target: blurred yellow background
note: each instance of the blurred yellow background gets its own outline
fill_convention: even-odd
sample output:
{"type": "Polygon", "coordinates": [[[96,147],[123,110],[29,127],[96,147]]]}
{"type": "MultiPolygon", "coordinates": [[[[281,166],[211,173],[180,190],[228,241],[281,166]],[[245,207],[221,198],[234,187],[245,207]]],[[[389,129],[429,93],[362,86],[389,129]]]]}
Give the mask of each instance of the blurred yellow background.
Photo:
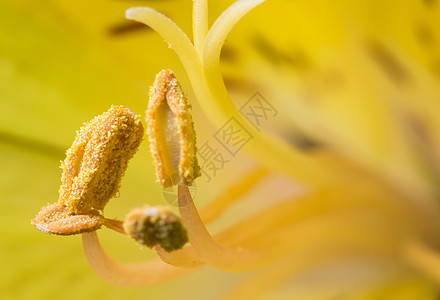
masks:
{"type": "MultiPolygon", "coordinates": [[[[148,89],[158,71],[165,68],[173,69],[193,105],[193,116],[200,146],[217,130],[195,99],[181,62],[160,36],[148,27],[125,19],[125,9],[135,6],[150,6],[168,16],[191,37],[192,0],[143,1],[119,0],[68,1],[56,0],[0,0],[0,210],[3,214],[0,220],[0,299],[169,299],[218,299],[241,280],[252,273],[232,274],[204,267],[176,280],[151,287],[122,288],[107,284],[91,270],[83,254],[80,237],[49,236],[34,229],[29,222],[42,206],[57,201],[61,174],[60,163],[82,124],[105,111],[113,104],[122,105],[143,116],[148,104],[148,89]]],[[[229,35],[220,58],[226,86],[238,108],[258,90],[281,112],[264,130],[289,143],[298,145],[298,136],[304,136],[350,162],[389,184],[428,198],[437,196],[440,173],[440,117],[440,3],[434,0],[383,1],[269,0],[245,16],[229,35]],[[432,148],[428,154],[417,148],[417,139],[403,130],[407,117],[416,119],[430,135],[432,148]],[[403,63],[396,66],[389,55],[403,63]]],[[[122,219],[131,207],[148,204],[164,204],[160,188],[156,183],[147,142],[143,142],[139,151],[129,164],[118,198],[111,200],[106,209],[106,217],[122,219]]],[[[321,299],[345,299],[343,295],[363,296],[368,292],[342,294],[344,283],[324,283],[319,290],[307,283],[286,281],[280,289],[261,295],[261,299],[321,299]]],[[[201,207],[242,175],[251,166],[259,163],[241,154],[217,176],[214,183],[199,182],[196,203],[201,207]]],[[[125,237],[104,229],[99,232],[104,247],[112,257],[126,263],[156,258],[154,251],[139,248],[125,237]]],[[[392,285],[383,299],[433,299],[438,294],[436,286],[429,280],[409,277],[408,284],[392,285]]],[[[210,24],[234,1],[209,1],[210,24]]],[[[230,220],[239,220],[242,211],[236,209],[209,228],[219,232],[230,220]]],[[[258,200],[274,197],[277,192],[269,190],[250,199],[258,207],[258,200]]]]}

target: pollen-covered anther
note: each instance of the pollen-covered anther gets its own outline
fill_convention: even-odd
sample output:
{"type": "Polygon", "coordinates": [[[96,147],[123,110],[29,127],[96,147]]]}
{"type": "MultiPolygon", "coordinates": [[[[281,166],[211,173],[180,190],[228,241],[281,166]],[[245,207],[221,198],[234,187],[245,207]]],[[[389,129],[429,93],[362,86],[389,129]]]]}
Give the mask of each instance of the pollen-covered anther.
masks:
{"type": "Polygon", "coordinates": [[[55,203],[43,207],[37,216],[32,220],[32,224],[40,231],[51,234],[64,235],[71,235],[94,231],[98,229],[102,226],[104,219],[97,211],[89,212],[88,214],[78,215],[73,215],[67,211],[66,207],[59,203],[55,203]]]}
{"type": "Polygon", "coordinates": [[[188,240],[186,229],[183,226],[179,217],[169,209],[163,206],[156,206],[154,207],[146,206],[139,208],[135,208],[127,215],[123,224],[124,229],[127,234],[141,245],[146,246],[151,248],[157,245],[159,245],[168,252],[182,248],[188,240]]]}
{"type": "Polygon", "coordinates": [[[156,173],[158,181],[163,187],[169,187],[181,183],[189,186],[200,174],[200,168],[198,164],[196,153],[196,136],[190,111],[191,107],[188,103],[180,85],[171,70],[162,70],[156,77],[154,84],[150,89],[150,99],[148,109],[146,113],[147,131],[149,138],[151,151],[156,168],[156,173]]]}
{"type": "Polygon", "coordinates": [[[130,160],[137,150],[142,140],[144,130],[139,117],[123,106],[112,106],[108,111],[85,124],[78,132],[73,144],[66,154],[66,158],[62,164],[63,171],[62,178],[62,184],[59,191],[60,196],[57,203],[44,207],[31,223],[39,230],[48,233],[65,235],[74,234],[96,230],[105,222],[100,213],[110,199],[114,197],[120,186],[120,182],[130,160]]]}

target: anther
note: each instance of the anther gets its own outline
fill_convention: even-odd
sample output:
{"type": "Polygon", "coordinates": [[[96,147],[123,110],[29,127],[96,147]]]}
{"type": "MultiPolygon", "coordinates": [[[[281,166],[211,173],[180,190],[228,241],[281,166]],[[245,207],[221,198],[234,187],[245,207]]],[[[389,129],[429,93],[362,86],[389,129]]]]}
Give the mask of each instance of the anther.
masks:
{"type": "Polygon", "coordinates": [[[171,70],[162,70],[156,77],[154,84],[150,89],[150,99],[148,109],[146,113],[147,131],[149,138],[151,151],[156,168],[157,181],[164,187],[169,187],[181,183],[189,186],[196,178],[200,176],[200,170],[196,155],[196,136],[192,119],[190,112],[191,108],[176,78],[171,70]]]}
{"type": "Polygon", "coordinates": [[[142,140],[144,130],[139,117],[135,115],[128,109],[122,106],[113,106],[105,113],[96,117],[91,121],[85,124],[78,132],[73,144],[66,154],[66,158],[62,164],[63,171],[62,184],[59,191],[60,195],[57,203],[43,207],[32,223],[38,230],[48,233],[64,235],[74,234],[96,230],[103,224],[104,220],[100,213],[110,199],[114,197],[120,186],[120,182],[130,160],[136,152],[142,140]]]}

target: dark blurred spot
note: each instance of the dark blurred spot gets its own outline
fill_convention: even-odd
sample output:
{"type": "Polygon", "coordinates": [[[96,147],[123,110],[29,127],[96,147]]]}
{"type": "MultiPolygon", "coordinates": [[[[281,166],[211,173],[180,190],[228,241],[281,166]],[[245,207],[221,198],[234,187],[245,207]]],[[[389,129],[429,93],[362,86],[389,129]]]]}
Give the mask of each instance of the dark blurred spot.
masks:
{"type": "Polygon", "coordinates": [[[420,44],[424,46],[432,46],[435,42],[435,36],[430,27],[426,24],[421,23],[416,25],[414,29],[415,33],[415,35],[420,44]]]}
{"type": "Polygon", "coordinates": [[[299,50],[294,50],[289,57],[289,60],[285,60],[287,61],[291,64],[290,65],[300,70],[307,69],[311,68],[311,63],[310,61],[305,54],[305,53],[299,50]]]}
{"type": "Polygon", "coordinates": [[[425,3],[424,4],[428,6],[434,5],[438,2],[435,0],[421,0],[425,3]]]}
{"type": "Polygon", "coordinates": [[[241,91],[245,92],[253,89],[253,85],[248,81],[241,78],[233,78],[226,75],[223,76],[224,83],[227,89],[230,91],[235,90],[233,91],[241,92],[241,91]]]}
{"type": "Polygon", "coordinates": [[[237,51],[231,47],[229,46],[224,45],[222,48],[221,53],[221,61],[229,62],[234,63],[238,61],[238,57],[239,55],[237,51]]]}
{"type": "Polygon", "coordinates": [[[423,120],[413,114],[408,113],[406,117],[406,122],[408,126],[408,135],[415,148],[419,153],[419,157],[424,160],[424,165],[437,180],[440,179],[440,154],[436,151],[436,147],[432,135],[423,120]]]}
{"type": "Polygon", "coordinates": [[[423,141],[423,144],[431,144],[431,140],[430,135],[426,127],[423,123],[418,117],[411,115],[410,114],[407,118],[407,122],[409,125],[413,133],[417,136],[420,141],[423,141]]]}
{"type": "Polygon", "coordinates": [[[343,73],[339,70],[335,69],[330,69],[322,72],[322,79],[327,88],[339,88],[343,87],[346,80],[343,73]]]}
{"type": "Polygon", "coordinates": [[[128,21],[123,21],[108,28],[107,32],[109,36],[114,37],[122,36],[131,33],[139,31],[151,31],[151,28],[142,23],[126,20],[128,21]]]}
{"type": "Polygon", "coordinates": [[[367,44],[367,51],[373,59],[382,69],[388,76],[392,80],[397,84],[400,85],[407,83],[410,79],[410,75],[407,71],[397,59],[398,58],[394,57],[386,47],[378,42],[372,41],[367,44]]]}
{"type": "Polygon", "coordinates": [[[281,53],[276,49],[263,37],[258,35],[253,38],[252,43],[253,47],[267,60],[272,63],[272,64],[277,65],[283,60],[283,57],[281,53]]]}
{"type": "Polygon", "coordinates": [[[23,150],[32,152],[40,154],[60,160],[64,158],[66,150],[56,145],[37,140],[27,137],[14,134],[8,132],[0,131],[0,143],[12,146],[23,150]]]}
{"type": "Polygon", "coordinates": [[[438,60],[433,63],[432,70],[433,72],[436,77],[440,78],[440,60],[438,60]]]}
{"type": "Polygon", "coordinates": [[[289,138],[289,142],[297,148],[303,151],[308,152],[316,150],[320,148],[322,148],[323,145],[309,137],[300,132],[296,131],[292,133],[291,132],[289,138]]]}
{"type": "Polygon", "coordinates": [[[267,60],[274,65],[278,66],[284,63],[289,65],[299,70],[302,70],[310,67],[310,63],[306,56],[302,51],[296,50],[292,53],[286,53],[278,49],[267,40],[267,39],[260,35],[255,35],[252,39],[251,43],[256,50],[267,60]]]}

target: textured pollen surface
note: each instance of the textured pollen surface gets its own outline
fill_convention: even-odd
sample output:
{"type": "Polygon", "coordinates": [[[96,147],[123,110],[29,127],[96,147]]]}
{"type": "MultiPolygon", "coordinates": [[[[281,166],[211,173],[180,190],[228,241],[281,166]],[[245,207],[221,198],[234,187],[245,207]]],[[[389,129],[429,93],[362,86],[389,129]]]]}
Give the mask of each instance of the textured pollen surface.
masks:
{"type": "Polygon", "coordinates": [[[62,164],[63,171],[62,178],[62,184],[59,191],[60,196],[57,203],[44,207],[31,223],[42,232],[66,235],[96,230],[103,224],[103,218],[99,213],[110,199],[115,195],[120,186],[120,182],[130,160],[136,152],[142,140],[144,129],[138,116],[134,115],[130,110],[122,106],[112,106],[108,111],[85,124],[78,132],[73,144],[66,154],[66,158],[62,164]]]}
{"type": "Polygon", "coordinates": [[[182,248],[188,240],[187,233],[181,222],[180,218],[167,208],[163,206],[156,206],[154,207],[146,206],[141,208],[136,208],[130,211],[125,220],[123,226],[126,233],[140,244],[151,248],[158,244],[165,250],[169,252],[175,250],[182,248]]]}
{"type": "Polygon", "coordinates": [[[196,137],[192,118],[190,113],[191,107],[188,103],[178,82],[171,70],[162,70],[156,77],[154,84],[150,89],[150,99],[148,109],[146,113],[147,131],[149,138],[151,151],[156,168],[157,181],[164,187],[169,187],[179,183],[190,185],[196,178],[200,176],[200,168],[198,164],[196,153],[196,137]]]}
{"type": "Polygon", "coordinates": [[[60,235],[70,235],[94,231],[100,228],[104,222],[104,218],[97,212],[91,212],[86,215],[71,215],[66,209],[66,207],[59,203],[55,203],[46,206],[41,209],[39,213],[32,222],[35,227],[42,232],[60,235]]]}
{"type": "Polygon", "coordinates": [[[102,210],[108,201],[115,195],[119,188],[121,179],[127,167],[128,162],[135,153],[142,140],[143,128],[139,116],[135,116],[130,110],[122,106],[112,106],[110,110],[94,119],[81,128],[72,146],[67,152],[67,156],[62,165],[64,170],[60,190],[59,202],[67,206],[68,210],[77,214],[87,212],[91,210],[102,210]]]}

